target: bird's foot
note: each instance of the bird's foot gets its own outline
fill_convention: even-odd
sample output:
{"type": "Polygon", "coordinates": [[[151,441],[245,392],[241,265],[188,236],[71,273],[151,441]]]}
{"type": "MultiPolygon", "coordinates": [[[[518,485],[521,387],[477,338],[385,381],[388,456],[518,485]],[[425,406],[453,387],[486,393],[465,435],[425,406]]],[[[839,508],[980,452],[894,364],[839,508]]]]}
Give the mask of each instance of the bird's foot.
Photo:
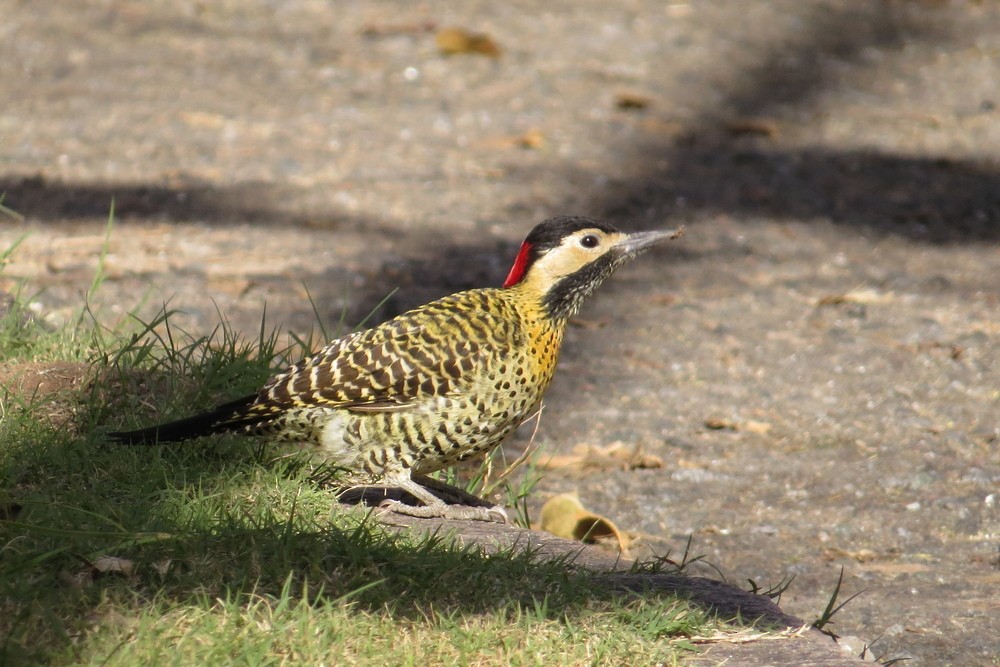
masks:
{"type": "Polygon", "coordinates": [[[473,520],[509,524],[509,519],[505,509],[499,506],[482,507],[463,505],[451,505],[441,502],[418,506],[409,505],[396,500],[389,499],[380,503],[379,508],[387,512],[421,518],[439,518],[455,520],[473,520]]]}

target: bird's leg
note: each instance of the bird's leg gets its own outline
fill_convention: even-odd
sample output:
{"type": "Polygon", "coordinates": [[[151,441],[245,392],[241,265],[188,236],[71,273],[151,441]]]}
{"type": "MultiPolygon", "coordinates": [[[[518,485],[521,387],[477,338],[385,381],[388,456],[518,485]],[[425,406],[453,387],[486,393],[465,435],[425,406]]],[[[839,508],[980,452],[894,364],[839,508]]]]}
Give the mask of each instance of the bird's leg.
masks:
{"type": "Polygon", "coordinates": [[[504,523],[510,523],[506,513],[502,507],[496,506],[491,507],[463,505],[449,505],[412,479],[407,472],[406,476],[401,475],[390,480],[392,485],[408,493],[424,504],[420,506],[411,506],[396,500],[385,500],[378,506],[394,513],[423,518],[438,518],[462,520],[477,520],[504,523]]]}

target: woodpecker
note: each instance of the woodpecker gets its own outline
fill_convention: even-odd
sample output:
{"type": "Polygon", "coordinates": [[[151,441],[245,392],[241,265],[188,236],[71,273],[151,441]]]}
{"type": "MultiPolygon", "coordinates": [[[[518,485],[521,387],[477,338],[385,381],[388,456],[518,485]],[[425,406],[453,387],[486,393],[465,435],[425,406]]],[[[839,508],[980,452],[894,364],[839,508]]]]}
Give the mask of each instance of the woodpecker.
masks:
{"type": "Polygon", "coordinates": [[[465,290],[416,308],[372,328],[335,339],[319,351],[271,378],[259,392],[189,418],[135,431],[111,433],[110,438],[128,444],[156,444],[233,431],[266,436],[277,442],[290,442],[309,449],[359,479],[406,491],[424,505],[415,508],[392,502],[392,510],[414,515],[493,519],[497,513],[474,507],[449,506],[410,476],[424,475],[493,449],[534,412],[553,376],[567,324],[588,297],[620,266],[657,242],[678,237],[683,230],[624,233],[609,224],[588,217],[555,217],[538,224],[524,240],[502,287],[465,290]]]}

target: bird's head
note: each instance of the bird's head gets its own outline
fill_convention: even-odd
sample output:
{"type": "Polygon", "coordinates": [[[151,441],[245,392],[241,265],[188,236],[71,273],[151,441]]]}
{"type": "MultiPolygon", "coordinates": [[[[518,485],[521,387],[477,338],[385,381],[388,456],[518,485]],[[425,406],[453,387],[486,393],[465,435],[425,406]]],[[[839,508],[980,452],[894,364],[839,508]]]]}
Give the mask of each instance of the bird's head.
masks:
{"type": "Polygon", "coordinates": [[[547,314],[555,319],[566,319],[577,312],[583,300],[602,284],[620,265],[635,257],[655,243],[679,237],[683,230],[624,233],[608,223],[584,217],[555,217],[538,224],[525,239],[504,284],[504,288],[518,288],[538,295],[547,314]]]}

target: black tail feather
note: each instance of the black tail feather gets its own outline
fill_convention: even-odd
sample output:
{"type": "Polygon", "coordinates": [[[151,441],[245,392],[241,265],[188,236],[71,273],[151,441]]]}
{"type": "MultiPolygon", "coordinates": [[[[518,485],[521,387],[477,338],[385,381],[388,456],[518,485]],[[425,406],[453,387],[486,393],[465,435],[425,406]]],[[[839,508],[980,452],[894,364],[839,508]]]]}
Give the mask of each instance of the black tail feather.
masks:
{"type": "Polygon", "coordinates": [[[139,445],[153,445],[161,443],[182,441],[206,435],[228,432],[251,426],[267,420],[268,416],[249,414],[246,409],[256,400],[257,395],[251,395],[218,407],[210,411],[179,420],[132,431],[107,433],[107,437],[121,444],[139,445]]]}

